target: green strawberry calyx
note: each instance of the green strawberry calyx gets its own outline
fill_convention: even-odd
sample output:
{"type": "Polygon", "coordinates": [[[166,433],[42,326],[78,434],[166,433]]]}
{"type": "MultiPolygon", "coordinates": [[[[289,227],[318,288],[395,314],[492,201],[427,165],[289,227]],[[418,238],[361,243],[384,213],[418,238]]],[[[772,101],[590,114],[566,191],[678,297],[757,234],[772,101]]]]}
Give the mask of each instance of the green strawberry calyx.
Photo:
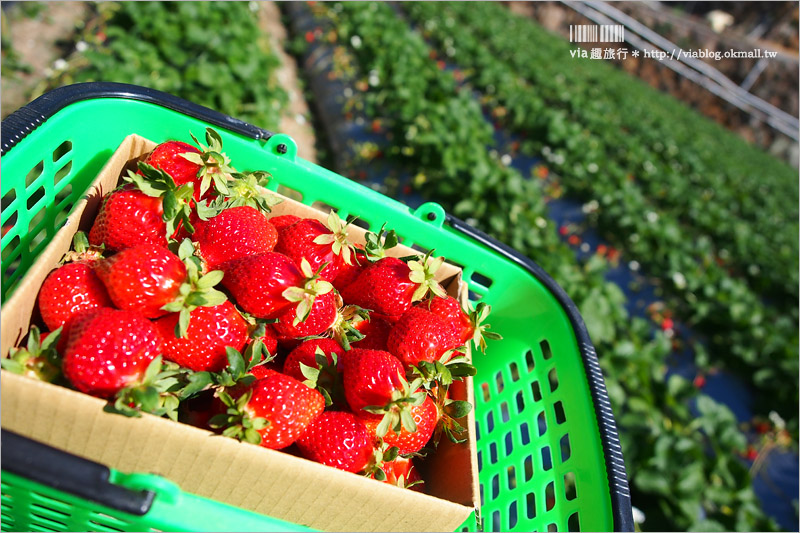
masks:
{"type": "Polygon", "coordinates": [[[385,222],[377,233],[371,232],[367,232],[365,235],[364,255],[369,262],[376,262],[386,256],[386,250],[395,247],[399,243],[399,239],[394,229],[387,231],[385,230],[386,224],[385,222]]]}
{"type": "Polygon", "coordinates": [[[438,296],[442,297],[446,297],[446,292],[442,286],[435,280],[435,274],[444,262],[444,257],[437,257],[430,262],[428,261],[433,251],[432,249],[422,259],[410,261],[407,264],[410,269],[409,279],[418,286],[412,296],[412,301],[417,301],[421,300],[427,295],[429,291],[438,296]]]}
{"type": "Polygon", "coordinates": [[[11,348],[8,357],[0,359],[0,367],[10,372],[34,378],[41,381],[52,382],[61,375],[61,359],[55,348],[62,334],[63,326],[51,332],[43,339],[38,327],[34,324],[30,329],[25,347],[11,348]]]}
{"type": "Polygon", "coordinates": [[[141,378],[118,391],[113,402],[106,405],[104,411],[121,414],[132,417],[140,417],[142,412],[153,414],[159,416],[166,416],[177,422],[179,404],[182,397],[182,390],[187,382],[187,376],[193,372],[174,363],[165,361],[160,354],[151,361],[141,378]]]}
{"type": "Polygon", "coordinates": [[[362,473],[365,477],[370,477],[380,481],[386,481],[387,477],[383,467],[385,463],[393,462],[398,456],[399,452],[399,448],[395,446],[389,446],[381,439],[378,445],[373,448],[373,456],[371,457],[367,466],[362,473]]]}
{"type": "Polygon", "coordinates": [[[183,153],[179,155],[187,160],[200,166],[197,176],[201,178],[200,194],[201,198],[213,185],[217,193],[225,196],[229,195],[228,182],[236,170],[230,166],[230,160],[222,151],[222,138],[213,128],[206,128],[206,145],[201,144],[196,137],[190,133],[191,137],[201,150],[201,153],[191,152],[183,153]]]}
{"type": "Polygon", "coordinates": [[[484,355],[487,347],[486,339],[495,340],[502,340],[502,336],[495,332],[487,331],[490,325],[482,323],[488,318],[492,307],[484,302],[480,302],[477,306],[475,310],[468,313],[469,319],[474,332],[471,340],[476,348],[481,350],[484,355]]]}
{"type": "Polygon", "coordinates": [[[315,274],[312,270],[310,264],[307,259],[303,258],[301,262],[300,269],[304,276],[307,276],[302,283],[302,287],[290,287],[283,291],[282,296],[287,300],[298,304],[296,308],[296,316],[292,324],[296,326],[307,319],[310,313],[316,297],[327,293],[334,289],[331,283],[320,278],[320,272],[327,266],[327,262],[322,265],[315,274]]]}
{"type": "Polygon", "coordinates": [[[197,212],[199,219],[208,220],[228,208],[247,206],[254,208],[264,214],[271,213],[273,207],[283,201],[266,187],[270,174],[264,171],[256,171],[248,173],[232,172],[232,177],[228,184],[228,194],[220,194],[212,200],[197,203],[197,212]]]}
{"type": "Polygon", "coordinates": [[[194,255],[195,247],[189,238],[183,240],[176,253],[186,267],[187,274],[186,279],[180,287],[178,295],[173,301],[164,305],[161,309],[173,313],[179,313],[178,321],[175,328],[175,337],[186,337],[191,317],[191,312],[199,307],[212,307],[223,304],[227,299],[226,295],[213,287],[221,282],[224,274],[221,270],[212,271],[201,276],[201,260],[194,255]]]}
{"type": "Polygon", "coordinates": [[[337,368],[338,361],[338,357],[336,353],[332,352],[326,356],[323,350],[318,346],[315,351],[315,359],[313,367],[300,362],[300,370],[306,379],[302,382],[309,387],[318,390],[323,396],[325,400],[325,406],[329,407],[335,403],[344,404],[344,392],[342,378],[337,368]]]}
{"type": "Polygon", "coordinates": [[[456,421],[466,416],[472,411],[473,407],[469,402],[465,401],[451,399],[447,397],[447,387],[436,387],[432,392],[439,415],[439,420],[433,434],[432,441],[436,447],[444,434],[451,442],[460,443],[467,441],[466,428],[456,421]]]}
{"type": "Polygon", "coordinates": [[[352,343],[361,340],[365,337],[354,325],[364,320],[369,321],[369,311],[356,305],[343,305],[341,298],[337,293],[337,316],[330,330],[334,340],[346,351],[350,350],[352,343]]]}
{"type": "Polygon", "coordinates": [[[122,178],[125,182],[132,184],[143,193],[148,196],[162,199],[163,214],[162,218],[166,224],[167,237],[171,240],[181,226],[189,233],[194,233],[194,228],[190,221],[192,209],[194,186],[191,182],[178,187],[171,176],[167,172],[140,161],[138,167],[142,175],[133,172],[129,170],[127,175],[122,178]]]}
{"type": "Polygon", "coordinates": [[[364,411],[374,414],[382,414],[383,418],[376,428],[376,436],[383,438],[390,430],[399,435],[403,428],[412,433],[416,432],[417,427],[410,410],[411,406],[419,406],[424,402],[427,394],[422,387],[424,381],[418,377],[410,383],[401,377],[401,387],[392,391],[391,400],[382,406],[369,406],[363,407],[364,411]]]}
{"type": "Polygon", "coordinates": [[[227,408],[226,412],[214,416],[208,421],[211,428],[223,430],[221,435],[257,445],[263,440],[259,431],[265,429],[269,426],[269,421],[263,417],[254,416],[247,407],[252,395],[251,389],[237,399],[235,399],[225,391],[218,392],[217,396],[227,408]]]}
{"type": "Polygon", "coordinates": [[[73,262],[93,262],[102,259],[105,245],[91,246],[86,235],[83,231],[79,231],[74,234],[72,249],[64,255],[60,262],[62,264],[73,262]]]}
{"type": "Polygon", "coordinates": [[[331,210],[324,225],[331,232],[319,235],[313,239],[313,243],[321,245],[331,245],[332,251],[335,255],[340,255],[346,264],[352,265],[352,258],[355,254],[355,247],[349,242],[347,232],[349,226],[352,221],[343,224],[336,211],[331,210]]]}
{"type": "Polygon", "coordinates": [[[231,347],[226,347],[226,356],[229,364],[219,372],[211,372],[205,371],[195,372],[189,376],[187,385],[181,391],[181,399],[185,400],[205,390],[213,389],[217,395],[236,386],[248,386],[256,381],[256,377],[251,373],[254,367],[267,363],[273,360],[275,356],[269,353],[261,339],[255,339],[242,353],[231,347]]]}

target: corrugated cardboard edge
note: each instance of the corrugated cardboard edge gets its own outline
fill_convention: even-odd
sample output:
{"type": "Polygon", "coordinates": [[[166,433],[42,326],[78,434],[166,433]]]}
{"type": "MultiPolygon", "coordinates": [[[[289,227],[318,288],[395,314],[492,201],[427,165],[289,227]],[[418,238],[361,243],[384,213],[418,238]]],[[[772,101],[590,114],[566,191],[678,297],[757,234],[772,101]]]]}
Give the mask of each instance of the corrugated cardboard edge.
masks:
{"type": "MultiPolygon", "coordinates": [[[[292,455],[238,442],[187,425],[148,415],[136,420],[103,412],[103,401],[81,393],[1,371],[2,427],[125,472],[148,472],[163,475],[191,493],[317,529],[349,531],[444,531],[459,527],[479,501],[474,415],[470,413],[468,442],[459,446],[443,441],[434,459],[426,468],[428,490],[437,497],[406,490],[324,466],[292,455]]],[[[2,354],[6,354],[27,332],[39,285],[69,248],[75,230],[87,229],[103,195],[114,188],[124,166],[153,148],[155,144],[134,134],[124,140],[90,188],[86,199],[78,203],[66,223],[27,274],[2,310],[2,354]]],[[[445,263],[437,274],[451,295],[467,299],[458,267],[445,263]]],[[[275,215],[291,213],[324,219],[326,214],[287,198],[274,210],[275,215]]],[[[470,380],[453,388],[454,398],[475,401],[470,380]]],[[[400,256],[414,253],[409,247],[397,247],[392,254],[400,256]]],[[[351,225],[353,235],[364,234],[362,229],[351,225]]]]}

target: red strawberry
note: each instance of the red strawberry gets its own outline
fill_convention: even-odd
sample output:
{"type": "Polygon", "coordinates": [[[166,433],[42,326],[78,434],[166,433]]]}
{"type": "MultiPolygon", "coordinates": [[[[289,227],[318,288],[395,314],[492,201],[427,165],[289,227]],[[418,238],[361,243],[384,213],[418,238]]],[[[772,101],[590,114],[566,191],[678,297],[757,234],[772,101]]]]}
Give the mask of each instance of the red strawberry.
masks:
{"type": "Polygon", "coordinates": [[[320,274],[323,279],[330,281],[336,278],[341,264],[351,262],[352,248],[347,238],[347,226],[343,224],[334,211],[331,211],[326,224],[314,219],[307,218],[281,228],[275,250],[288,256],[299,266],[303,258],[307,260],[315,272],[325,265],[320,274]]]}
{"type": "Polygon", "coordinates": [[[383,462],[382,469],[386,476],[385,482],[403,488],[408,488],[420,492],[424,492],[424,483],[418,470],[413,463],[412,458],[400,456],[389,462],[383,462]]]}
{"type": "Polygon", "coordinates": [[[374,442],[366,426],[352,413],[341,411],[327,411],[316,417],[296,443],[305,458],[346,471],[355,473],[363,471],[369,466],[374,454],[374,442]]]}
{"type": "Polygon", "coordinates": [[[384,406],[391,402],[396,391],[402,391],[404,379],[404,370],[401,362],[389,353],[384,351],[353,348],[342,357],[342,365],[346,399],[354,413],[359,414],[364,407],[371,406],[384,406]]]}
{"type": "Polygon", "coordinates": [[[133,246],[145,244],[167,247],[167,226],[163,218],[164,213],[161,198],[149,196],[132,185],[128,184],[107,194],[104,199],[89,234],[89,242],[97,247],[103,243],[108,250],[119,251],[133,246]]]}
{"type": "Polygon", "coordinates": [[[356,347],[363,349],[371,349],[387,351],[387,341],[392,328],[392,323],[372,312],[368,320],[363,320],[356,323],[355,328],[365,337],[361,340],[357,341],[356,347]]]}
{"type": "Polygon", "coordinates": [[[11,348],[7,357],[0,358],[0,365],[3,369],[19,375],[25,375],[41,381],[52,382],[61,374],[60,368],[61,362],[56,346],[63,335],[63,330],[58,329],[54,332],[40,332],[37,326],[33,325],[29,331],[26,346],[11,348]]]}
{"type": "Polygon", "coordinates": [[[162,170],[171,176],[177,186],[189,183],[193,184],[193,196],[196,201],[201,199],[200,191],[202,178],[198,176],[201,165],[190,161],[181,155],[187,153],[201,154],[200,150],[191,145],[183,142],[172,140],[160,144],[145,158],[145,163],[162,170]]]}
{"type": "Polygon", "coordinates": [[[66,377],[78,390],[99,397],[109,397],[142,379],[147,368],[161,351],[160,339],[153,325],[139,313],[128,311],[103,308],[83,313],[75,318],[71,327],[63,359],[63,371],[66,377]]]}
{"type": "Polygon", "coordinates": [[[162,307],[178,298],[181,286],[187,278],[187,270],[180,258],[165,248],[153,245],[140,245],[120,251],[116,254],[97,263],[95,270],[105,286],[114,305],[121,309],[138,311],[148,318],[154,318],[168,314],[162,307]]]}
{"type": "Polygon", "coordinates": [[[264,345],[266,349],[270,354],[274,356],[277,354],[278,340],[278,335],[274,328],[273,328],[271,324],[265,324],[263,335],[254,336],[254,339],[259,339],[264,345]]]}
{"type": "Polygon", "coordinates": [[[350,284],[341,292],[344,301],[386,316],[391,320],[399,318],[415,301],[423,298],[429,290],[438,295],[446,295],[442,288],[434,279],[434,275],[445,259],[439,258],[427,265],[427,255],[420,261],[412,261],[407,264],[397,258],[386,257],[369,266],[350,284]]]}
{"type": "Polygon", "coordinates": [[[327,359],[329,364],[333,364],[334,359],[330,354],[335,354],[338,361],[342,360],[345,351],[338,343],[330,339],[312,339],[305,341],[290,352],[284,362],[283,371],[285,374],[304,382],[307,379],[302,372],[300,365],[301,363],[312,368],[317,368],[316,359],[316,352],[318,348],[320,349],[327,359]]]}
{"type": "MultiPolygon", "coordinates": [[[[426,396],[424,402],[420,405],[410,405],[410,412],[416,425],[416,431],[410,431],[403,426],[397,434],[390,429],[382,438],[386,445],[398,447],[398,454],[406,454],[418,452],[428,443],[433,435],[439,419],[439,412],[435,402],[430,396],[426,396]]],[[[375,435],[382,418],[376,415],[362,417],[363,421],[369,430],[371,435],[375,435]]]]}
{"type": "Polygon", "coordinates": [[[425,307],[451,325],[459,339],[459,344],[467,344],[471,339],[476,347],[485,353],[486,345],[486,339],[498,340],[503,338],[498,334],[487,330],[491,325],[483,323],[491,311],[491,307],[482,301],[473,312],[468,313],[464,311],[459,303],[455,298],[449,296],[443,297],[435,296],[429,300],[418,304],[421,307],[425,307]]]}
{"type": "Polygon", "coordinates": [[[392,328],[387,341],[387,350],[400,360],[407,369],[415,367],[421,361],[433,362],[439,360],[444,364],[451,358],[445,353],[460,345],[451,325],[446,322],[423,306],[414,306],[404,313],[392,328]]]}
{"type": "Polygon", "coordinates": [[[316,296],[331,291],[331,285],[318,279],[307,270],[303,272],[286,256],[273,251],[261,254],[249,256],[224,263],[225,274],[222,283],[230,292],[239,306],[248,313],[258,318],[269,319],[279,318],[287,309],[294,308],[301,319],[306,317],[316,296]]]}
{"type": "Polygon", "coordinates": [[[173,313],[155,320],[154,324],[162,339],[164,358],[194,371],[204,371],[219,372],[228,364],[225,347],[231,347],[241,352],[249,341],[247,323],[228,300],[221,304],[210,307],[198,307],[190,312],[191,319],[185,337],[176,337],[175,328],[179,319],[179,313],[173,313]]]}
{"type": "Polygon", "coordinates": [[[300,222],[301,218],[295,215],[287,214],[288,215],[274,216],[269,219],[270,223],[278,230],[280,230],[285,227],[300,222]]]}
{"type": "Polygon", "coordinates": [[[268,372],[267,377],[258,380],[250,386],[247,392],[235,401],[224,391],[219,396],[228,408],[227,412],[211,419],[212,427],[227,427],[223,434],[273,449],[285,448],[293,443],[301,436],[308,426],[324,410],[324,400],[321,394],[293,378],[276,372],[268,372]]]}
{"type": "Polygon", "coordinates": [[[111,307],[112,303],[102,282],[94,271],[93,266],[100,256],[99,250],[89,250],[85,234],[78,232],[75,237],[75,251],[67,254],[64,260],[73,260],[52,271],[45,279],[40,289],[38,297],[39,309],[43,320],[49,329],[54,330],[63,325],[67,325],[75,315],[80,312],[101,307],[111,307]]]}
{"type": "MultiPolygon", "coordinates": [[[[355,252],[352,256],[352,263],[343,263],[340,265],[338,273],[332,282],[335,288],[340,291],[355,280],[367,266],[370,263],[355,252]]],[[[363,245],[359,244],[355,244],[354,247],[358,249],[363,249],[363,245]]]]}
{"type": "Polygon", "coordinates": [[[306,319],[301,322],[298,318],[295,310],[291,308],[281,314],[273,325],[279,336],[279,340],[298,339],[302,337],[321,335],[330,329],[337,319],[337,296],[335,292],[331,291],[317,296],[306,319]]]}
{"type": "Polygon", "coordinates": [[[208,269],[213,270],[218,268],[227,261],[257,254],[271,252],[277,243],[278,237],[277,231],[265,216],[255,208],[248,206],[227,208],[219,214],[206,221],[198,221],[195,227],[195,232],[192,238],[196,243],[198,253],[206,263],[208,269]]]}

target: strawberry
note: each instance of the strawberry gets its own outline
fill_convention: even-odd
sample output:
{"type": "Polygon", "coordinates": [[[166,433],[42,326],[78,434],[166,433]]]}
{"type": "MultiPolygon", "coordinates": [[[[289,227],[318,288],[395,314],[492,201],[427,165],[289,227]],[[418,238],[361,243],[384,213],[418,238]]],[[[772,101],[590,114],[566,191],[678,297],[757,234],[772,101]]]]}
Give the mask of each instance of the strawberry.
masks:
{"type": "Polygon", "coordinates": [[[206,128],[206,138],[207,146],[200,143],[194,135],[190,134],[193,141],[200,147],[199,151],[187,151],[177,156],[197,166],[198,170],[192,180],[194,189],[200,193],[194,195],[195,200],[208,197],[214,193],[208,194],[212,186],[214,191],[222,195],[229,195],[228,182],[235,171],[230,165],[230,160],[222,151],[222,140],[219,134],[211,128],[206,128]]]}
{"type": "Polygon", "coordinates": [[[237,207],[250,207],[265,215],[271,212],[272,207],[282,202],[280,198],[266,188],[270,174],[263,171],[244,173],[233,172],[227,183],[228,192],[197,203],[197,218],[207,220],[219,214],[226,209],[237,207]]]}
{"type": "Polygon", "coordinates": [[[440,257],[427,265],[428,254],[422,260],[406,263],[394,257],[385,257],[370,265],[350,284],[342,292],[342,296],[345,301],[385,316],[391,320],[397,320],[415,301],[420,300],[430,291],[437,295],[446,295],[445,291],[434,279],[434,275],[444,260],[440,257]]]}
{"type": "Polygon", "coordinates": [[[336,213],[331,211],[325,224],[315,219],[305,218],[293,224],[283,226],[278,233],[279,237],[275,250],[288,256],[299,266],[303,259],[307,260],[314,271],[321,269],[320,276],[327,281],[335,279],[342,263],[351,263],[352,247],[347,238],[347,225],[343,225],[336,213]]]}
{"type": "Polygon", "coordinates": [[[192,238],[195,241],[198,255],[204,260],[209,271],[220,268],[223,263],[251,255],[271,252],[277,243],[278,237],[277,231],[265,216],[255,208],[248,206],[240,206],[226,209],[217,215],[206,221],[197,221],[195,228],[195,232],[192,238]]]}
{"type": "Polygon", "coordinates": [[[239,351],[243,350],[249,341],[247,323],[228,300],[218,305],[209,307],[198,307],[190,312],[191,318],[185,337],[176,337],[175,329],[179,319],[179,313],[172,313],[154,321],[154,326],[161,336],[164,358],[194,371],[208,371],[217,372],[223,369],[228,362],[225,347],[231,347],[239,351]]]}
{"type": "Polygon", "coordinates": [[[273,449],[285,448],[293,443],[301,436],[308,426],[324,410],[324,400],[321,394],[291,377],[275,372],[268,372],[268,376],[258,380],[250,386],[246,393],[235,400],[224,391],[220,393],[220,398],[228,408],[227,412],[210,419],[212,427],[220,428],[226,427],[222,434],[273,449]]]}
{"type": "Polygon", "coordinates": [[[337,294],[333,291],[316,296],[306,319],[300,322],[294,309],[290,308],[280,315],[273,325],[279,336],[279,340],[296,339],[323,334],[333,326],[337,318],[337,294]]]}
{"type": "Polygon", "coordinates": [[[155,318],[167,314],[163,307],[177,298],[181,287],[187,276],[187,270],[180,258],[165,248],[159,246],[146,244],[125,249],[110,257],[99,261],[95,267],[95,271],[105,286],[114,305],[121,309],[138,311],[148,318],[155,318]]]}
{"type": "Polygon", "coordinates": [[[106,194],[89,234],[89,242],[96,246],[103,244],[108,250],[119,251],[133,246],[145,244],[167,247],[167,230],[161,198],[149,196],[130,183],[106,194]]]}
{"type": "Polygon", "coordinates": [[[286,215],[276,216],[270,217],[270,221],[275,228],[280,231],[284,227],[294,224],[300,221],[302,219],[296,215],[288,214],[286,215]]]}
{"type": "Polygon", "coordinates": [[[345,351],[338,343],[330,339],[310,339],[300,344],[288,354],[283,365],[283,373],[303,382],[310,387],[318,390],[324,396],[326,405],[346,405],[344,395],[340,361],[344,356],[345,351]]]}
{"type": "Polygon", "coordinates": [[[258,339],[263,343],[266,350],[273,356],[277,355],[278,339],[278,335],[274,328],[271,324],[264,324],[263,330],[256,329],[252,334],[253,339],[258,339]]]}
{"type": "Polygon", "coordinates": [[[52,382],[61,375],[61,359],[55,348],[64,332],[61,327],[54,331],[41,333],[38,327],[34,325],[30,329],[25,347],[10,348],[8,357],[0,358],[0,365],[3,369],[19,375],[25,375],[41,381],[52,382]]]}
{"type": "Polygon", "coordinates": [[[384,482],[403,488],[408,488],[420,492],[424,492],[424,483],[418,470],[415,466],[411,457],[405,457],[399,456],[391,461],[383,463],[382,469],[385,474],[386,478],[384,482]]]}
{"type": "Polygon", "coordinates": [[[374,441],[363,422],[351,413],[343,411],[325,411],[313,420],[297,442],[304,457],[311,460],[346,471],[355,473],[363,471],[369,466],[374,454],[374,441]]]}
{"type": "MultiPolygon", "coordinates": [[[[337,290],[341,291],[355,280],[367,266],[367,262],[363,258],[359,259],[358,253],[354,253],[352,257],[352,263],[341,263],[337,274],[332,283],[337,290]]],[[[363,248],[363,245],[355,244],[354,248],[358,250],[363,248]]]]}
{"type": "Polygon", "coordinates": [[[455,298],[449,296],[443,297],[435,296],[429,300],[418,305],[425,307],[451,325],[458,337],[459,344],[467,344],[471,339],[475,347],[480,349],[484,354],[487,345],[485,339],[499,340],[503,338],[495,332],[488,332],[489,324],[482,324],[491,311],[491,307],[483,302],[479,303],[475,310],[468,313],[464,311],[459,303],[455,298]]]}
{"type": "Polygon", "coordinates": [[[422,306],[414,306],[404,313],[393,326],[387,340],[387,350],[400,360],[407,369],[415,366],[422,361],[434,362],[438,360],[445,364],[452,354],[446,353],[460,345],[451,325],[438,316],[422,306]]]}
{"type": "Polygon", "coordinates": [[[147,157],[144,162],[156,168],[162,170],[171,176],[177,186],[189,183],[193,184],[193,196],[196,201],[201,200],[201,178],[197,176],[202,166],[187,159],[182,155],[187,153],[200,154],[200,150],[189,144],[180,141],[172,140],[159,144],[147,157]]]}
{"type": "Polygon", "coordinates": [[[77,232],[74,238],[74,251],[65,255],[64,261],[74,261],[63,264],[48,274],[41,287],[38,296],[38,304],[43,321],[49,329],[54,330],[69,323],[75,315],[82,311],[103,307],[111,307],[112,303],[102,282],[92,268],[101,254],[98,250],[89,248],[86,236],[83,232],[77,232]]]}
{"type": "Polygon", "coordinates": [[[356,347],[364,349],[371,349],[387,351],[387,341],[392,328],[392,323],[374,313],[370,315],[368,320],[363,320],[356,323],[354,327],[365,337],[361,340],[357,341],[356,347]]]}
{"type": "MultiPolygon", "coordinates": [[[[403,426],[397,434],[391,430],[381,437],[388,446],[398,447],[398,454],[406,454],[418,452],[430,441],[439,420],[439,412],[435,402],[430,396],[425,396],[424,401],[419,405],[410,405],[410,412],[416,427],[415,431],[411,431],[403,426]]],[[[382,417],[375,415],[360,417],[369,430],[370,434],[378,437],[378,429],[382,417]]]]}
{"type": "Polygon", "coordinates": [[[311,272],[307,262],[299,269],[287,256],[274,252],[252,255],[224,263],[225,275],[221,283],[228,289],[239,306],[248,313],[258,318],[267,319],[279,318],[289,307],[295,309],[298,318],[302,320],[308,315],[316,296],[329,292],[332,288],[329,283],[320,280],[311,272]]]}
{"type": "Polygon", "coordinates": [[[110,397],[143,378],[149,366],[161,351],[160,339],[153,325],[140,313],[124,310],[102,308],[85,312],[76,317],[71,326],[63,358],[63,372],[67,379],[79,390],[85,393],[100,397],[110,397]]]}

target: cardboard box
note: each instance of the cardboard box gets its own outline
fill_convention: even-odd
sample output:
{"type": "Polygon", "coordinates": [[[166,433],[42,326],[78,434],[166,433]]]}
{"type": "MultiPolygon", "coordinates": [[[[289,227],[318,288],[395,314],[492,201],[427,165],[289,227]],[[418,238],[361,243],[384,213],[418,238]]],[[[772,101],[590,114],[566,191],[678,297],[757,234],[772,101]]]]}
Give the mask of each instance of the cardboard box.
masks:
{"type": "MultiPolygon", "coordinates": [[[[104,401],[72,390],[1,371],[2,427],[124,472],[143,472],[159,474],[177,483],[184,491],[310,527],[333,531],[453,531],[480,505],[473,413],[467,421],[468,441],[458,446],[443,438],[435,455],[425,461],[422,470],[428,494],[402,489],[287,454],[240,442],[184,424],[149,415],[133,418],[103,412],[104,401]]],[[[2,308],[2,334],[0,346],[3,356],[26,336],[40,285],[68,249],[77,229],[88,231],[104,194],[116,187],[122,169],[151,150],[156,144],[133,134],[123,141],[63,226],[2,308]]],[[[459,268],[445,263],[436,275],[451,295],[467,300],[459,268]]],[[[322,220],[328,215],[287,198],[273,210],[275,215],[290,213],[322,220]]],[[[453,398],[474,401],[471,379],[452,386],[453,398]]],[[[409,255],[415,251],[401,246],[391,252],[398,256],[409,255]]],[[[353,236],[363,236],[363,230],[351,224],[353,236]]]]}

